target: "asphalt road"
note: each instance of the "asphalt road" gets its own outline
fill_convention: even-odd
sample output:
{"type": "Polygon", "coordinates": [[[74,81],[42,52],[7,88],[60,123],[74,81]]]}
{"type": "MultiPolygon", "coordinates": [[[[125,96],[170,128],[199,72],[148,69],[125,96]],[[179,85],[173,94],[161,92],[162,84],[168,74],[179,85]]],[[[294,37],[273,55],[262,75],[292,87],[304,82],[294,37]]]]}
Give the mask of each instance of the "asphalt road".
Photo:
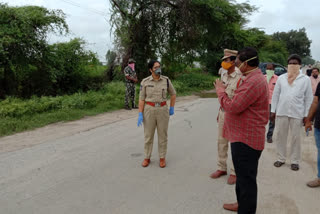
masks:
{"type": "MultiPolygon", "coordinates": [[[[216,169],[217,145],[216,147],[217,131],[216,117],[219,104],[217,99],[202,99],[194,98],[177,103],[175,115],[170,118],[167,168],[160,168],[156,140],[150,165],[146,168],[141,167],[143,156],[143,128],[137,128],[137,111],[118,111],[79,121],[52,125],[44,128],[0,139],[0,214],[140,214],[209,214],[231,213],[222,209],[223,202],[235,202],[235,186],[227,184],[227,175],[215,181],[208,176],[216,169]]],[[[313,189],[306,187],[306,182],[316,177],[316,149],[312,135],[304,138],[302,149],[303,158],[299,172],[291,171],[289,163],[277,169],[272,165],[275,160],[275,144],[267,144],[260,160],[258,177],[259,193],[257,213],[274,214],[320,214],[320,189],[313,189]]]]}

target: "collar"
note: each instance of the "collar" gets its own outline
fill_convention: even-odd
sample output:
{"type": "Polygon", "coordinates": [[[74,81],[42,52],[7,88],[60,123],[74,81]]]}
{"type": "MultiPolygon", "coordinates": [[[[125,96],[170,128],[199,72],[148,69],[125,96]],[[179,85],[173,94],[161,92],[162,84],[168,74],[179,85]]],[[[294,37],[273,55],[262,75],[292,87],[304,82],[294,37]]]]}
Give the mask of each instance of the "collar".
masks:
{"type": "MultiPolygon", "coordinates": [[[[154,81],[155,81],[152,75],[150,75],[149,80],[154,81]]],[[[159,81],[164,79],[162,75],[160,75],[159,81]]]]}

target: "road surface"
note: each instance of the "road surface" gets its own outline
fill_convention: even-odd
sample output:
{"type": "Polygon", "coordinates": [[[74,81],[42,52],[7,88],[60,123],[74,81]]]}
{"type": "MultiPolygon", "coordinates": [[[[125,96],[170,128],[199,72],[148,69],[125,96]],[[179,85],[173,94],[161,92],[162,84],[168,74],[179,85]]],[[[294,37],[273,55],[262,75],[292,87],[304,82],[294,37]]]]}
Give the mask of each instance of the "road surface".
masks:
{"type": "MultiPolygon", "coordinates": [[[[136,110],[128,111],[122,110],[72,122],[55,124],[32,131],[0,138],[0,214],[137,214],[218,214],[231,213],[222,209],[223,202],[235,202],[235,186],[227,184],[227,175],[215,181],[208,176],[216,169],[217,148],[216,144],[217,134],[216,116],[219,104],[216,98],[204,99],[193,97],[180,99],[177,103],[175,115],[170,118],[167,168],[159,168],[156,140],[150,165],[146,168],[141,167],[143,156],[143,128],[137,128],[136,124],[138,114],[136,110]]],[[[275,144],[267,144],[260,160],[258,177],[259,193],[257,214],[314,214],[320,211],[320,189],[313,189],[306,187],[306,182],[316,177],[316,149],[312,136],[304,138],[302,149],[304,157],[298,172],[291,171],[289,163],[277,169],[272,165],[275,160],[275,144]]]]}

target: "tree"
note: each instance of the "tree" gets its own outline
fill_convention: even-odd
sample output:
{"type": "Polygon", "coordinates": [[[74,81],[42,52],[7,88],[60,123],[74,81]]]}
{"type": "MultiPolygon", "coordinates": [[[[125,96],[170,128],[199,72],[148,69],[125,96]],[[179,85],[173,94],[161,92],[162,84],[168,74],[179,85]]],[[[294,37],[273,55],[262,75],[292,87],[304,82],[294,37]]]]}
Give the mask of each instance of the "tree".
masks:
{"type": "Polygon", "coordinates": [[[37,65],[42,65],[43,53],[47,51],[47,36],[50,31],[59,34],[63,34],[68,32],[68,28],[65,19],[65,14],[60,10],[48,10],[42,7],[35,6],[15,7],[10,7],[6,4],[0,4],[0,90],[3,94],[12,95],[23,93],[20,84],[24,84],[27,80],[29,78],[37,73],[37,65]]]}
{"type": "MultiPolygon", "coordinates": [[[[212,68],[212,63],[219,59],[219,55],[226,46],[223,45],[225,40],[233,33],[234,26],[242,26],[246,20],[243,15],[250,13],[254,8],[247,4],[235,4],[230,1],[224,0],[178,0],[174,1],[168,0],[159,1],[155,0],[110,0],[112,5],[113,13],[111,20],[115,28],[116,36],[116,43],[123,57],[122,67],[125,66],[129,57],[135,58],[137,62],[138,74],[140,78],[149,74],[146,66],[148,59],[161,57],[166,72],[180,64],[191,65],[195,59],[201,59],[208,68],[212,68]]],[[[183,69],[183,66],[177,66],[183,69]]]]}
{"type": "Polygon", "coordinates": [[[310,56],[310,46],[312,41],[308,38],[305,28],[302,28],[297,31],[298,30],[292,30],[288,32],[277,32],[272,35],[273,39],[277,41],[280,41],[285,43],[289,54],[297,54],[301,56],[302,57],[310,56]]]}

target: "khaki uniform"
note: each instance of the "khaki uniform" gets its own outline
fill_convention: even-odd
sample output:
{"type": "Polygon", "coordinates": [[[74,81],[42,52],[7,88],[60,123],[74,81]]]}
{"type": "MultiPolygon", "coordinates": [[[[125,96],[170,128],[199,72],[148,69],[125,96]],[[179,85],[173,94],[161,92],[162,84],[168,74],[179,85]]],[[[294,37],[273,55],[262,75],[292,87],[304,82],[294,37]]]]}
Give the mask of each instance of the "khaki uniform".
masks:
{"type": "MultiPolygon", "coordinates": [[[[219,112],[218,119],[219,117],[218,126],[218,139],[217,143],[218,147],[218,170],[225,171],[227,171],[227,163],[229,142],[228,139],[224,138],[222,134],[223,132],[224,120],[224,116],[225,114],[223,109],[220,109],[219,112]]],[[[238,68],[236,68],[235,72],[229,75],[228,74],[227,72],[222,75],[222,81],[227,87],[225,91],[228,95],[229,98],[232,99],[234,95],[234,92],[237,88],[237,84],[242,75],[238,68]]],[[[235,175],[234,167],[231,161],[231,174],[235,175]]]]}
{"type": "MultiPolygon", "coordinates": [[[[146,159],[150,159],[152,151],[155,130],[157,127],[158,141],[158,150],[160,158],[165,158],[167,149],[168,134],[167,136],[168,129],[169,117],[169,112],[167,104],[163,106],[152,106],[145,103],[143,115],[143,119],[145,140],[144,150],[146,159]]],[[[161,75],[159,80],[154,80],[152,76],[145,78],[141,83],[140,91],[140,95],[139,99],[146,102],[160,103],[166,101],[167,101],[167,93],[175,96],[176,92],[171,82],[168,77],[161,75]]]]}

